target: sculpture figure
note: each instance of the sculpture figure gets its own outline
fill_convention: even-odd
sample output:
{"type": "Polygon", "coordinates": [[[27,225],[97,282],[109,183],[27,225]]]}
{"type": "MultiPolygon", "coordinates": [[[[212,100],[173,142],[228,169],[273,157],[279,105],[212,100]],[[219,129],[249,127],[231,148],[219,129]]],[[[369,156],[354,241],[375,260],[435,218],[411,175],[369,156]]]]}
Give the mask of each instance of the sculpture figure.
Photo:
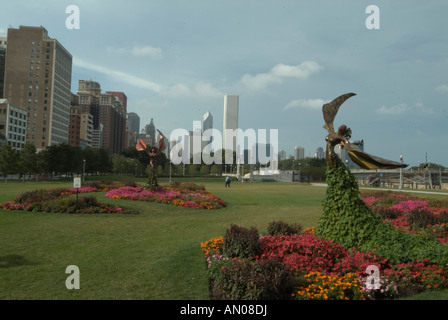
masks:
{"type": "Polygon", "coordinates": [[[166,149],[165,138],[163,134],[158,130],[157,131],[159,134],[159,140],[158,147],[152,146],[148,146],[144,140],[140,139],[137,144],[135,148],[139,151],[145,151],[149,155],[150,159],[150,171],[147,182],[144,188],[147,189],[153,190],[153,191],[157,189],[159,185],[157,181],[156,172],[155,174],[156,166],[156,159],[159,154],[166,149]]]}
{"type": "Polygon", "coordinates": [[[348,99],[356,94],[352,93],[348,93],[338,97],[331,102],[323,105],[322,109],[325,122],[324,127],[329,133],[326,137],[327,144],[326,151],[327,162],[331,168],[335,168],[338,160],[334,148],[336,145],[341,144],[347,150],[348,154],[352,161],[364,169],[386,169],[403,168],[409,165],[397,162],[396,162],[371,155],[366,153],[355,145],[350,143],[349,140],[351,136],[351,129],[345,125],[341,125],[335,133],[333,122],[340,106],[348,99]]]}

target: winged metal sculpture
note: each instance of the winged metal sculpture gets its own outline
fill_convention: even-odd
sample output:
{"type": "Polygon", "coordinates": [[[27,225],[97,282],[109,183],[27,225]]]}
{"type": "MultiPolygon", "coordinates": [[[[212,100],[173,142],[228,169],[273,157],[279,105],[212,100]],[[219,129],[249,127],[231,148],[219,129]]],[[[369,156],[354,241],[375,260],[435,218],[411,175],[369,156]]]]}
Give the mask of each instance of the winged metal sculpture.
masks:
{"type": "Polygon", "coordinates": [[[158,184],[155,172],[156,166],[156,159],[159,154],[166,149],[165,138],[163,134],[158,130],[157,131],[159,134],[159,140],[158,147],[152,146],[148,146],[144,140],[140,139],[135,147],[139,151],[144,151],[148,154],[150,158],[150,162],[151,170],[149,174],[148,181],[145,187],[154,190],[158,187],[158,184]]]}
{"type": "Polygon", "coordinates": [[[326,151],[327,161],[331,168],[335,168],[339,159],[334,150],[334,147],[339,144],[343,145],[352,161],[364,169],[391,169],[407,167],[409,165],[389,160],[368,154],[355,145],[350,143],[349,140],[351,136],[351,129],[345,125],[341,125],[335,133],[333,122],[341,105],[348,99],[356,94],[352,93],[348,93],[338,97],[331,102],[323,105],[322,110],[325,123],[324,128],[330,133],[326,136],[327,146],[326,151]]]}

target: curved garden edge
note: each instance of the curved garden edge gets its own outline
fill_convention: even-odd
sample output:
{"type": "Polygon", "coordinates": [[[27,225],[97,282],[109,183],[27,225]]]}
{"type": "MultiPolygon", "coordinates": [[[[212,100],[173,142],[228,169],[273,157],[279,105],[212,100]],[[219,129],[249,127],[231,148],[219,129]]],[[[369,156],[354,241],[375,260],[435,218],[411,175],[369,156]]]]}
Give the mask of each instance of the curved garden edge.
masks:
{"type": "Polygon", "coordinates": [[[105,196],[113,199],[134,200],[163,203],[186,208],[205,209],[217,209],[226,207],[226,203],[215,195],[205,190],[203,186],[190,183],[174,183],[164,186],[160,186],[156,191],[149,191],[131,181],[118,184],[111,181],[88,182],[81,188],[65,188],[41,189],[27,192],[20,194],[12,200],[0,203],[0,208],[6,210],[18,210],[32,212],[51,212],[75,214],[93,214],[97,213],[132,214],[138,214],[137,211],[122,207],[98,202],[94,196],[77,196],[81,194],[99,192],[105,192],[105,196]]]}

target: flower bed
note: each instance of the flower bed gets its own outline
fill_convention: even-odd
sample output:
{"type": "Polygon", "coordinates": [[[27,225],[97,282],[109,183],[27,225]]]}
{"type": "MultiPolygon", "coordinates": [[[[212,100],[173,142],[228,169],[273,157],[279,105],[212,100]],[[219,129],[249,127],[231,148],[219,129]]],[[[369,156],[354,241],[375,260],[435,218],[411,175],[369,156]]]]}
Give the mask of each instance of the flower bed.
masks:
{"type": "Polygon", "coordinates": [[[65,188],[43,189],[26,192],[19,195],[13,200],[0,203],[0,208],[7,210],[17,210],[41,212],[82,213],[136,213],[135,211],[122,208],[97,202],[94,197],[79,197],[78,201],[72,198],[74,194],[78,194],[100,192],[106,192],[105,196],[110,198],[117,199],[150,201],[175,205],[180,207],[202,209],[218,209],[226,206],[225,202],[213,194],[205,190],[203,186],[187,183],[183,184],[175,183],[166,186],[160,187],[155,191],[146,190],[132,182],[127,182],[118,184],[110,181],[88,182],[81,188],[65,188]]]}
{"type": "Polygon", "coordinates": [[[80,188],[64,188],[42,189],[26,192],[19,195],[13,200],[0,203],[0,208],[7,210],[17,210],[39,212],[46,212],[69,213],[80,214],[84,213],[89,214],[95,213],[134,214],[138,212],[120,207],[98,202],[95,197],[89,196],[82,196],[77,199],[72,194],[81,193],[87,193],[105,191],[125,185],[123,184],[118,185],[110,181],[101,181],[97,182],[86,183],[84,187],[80,188]]]}
{"type": "MultiPolygon", "coordinates": [[[[374,249],[370,252],[362,252],[356,248],[348,249],[333,241],[323,239],[313,233],[314,229],[299,230],[296,234],[273,234],[254,236],[254,227],[250,231],[241,227],[235,229],[233,225],[223,237],[211,239],[202,243],[201,248],[204,254],[211,284],[211,298],[243,299],[245,290],[251,290],[251,284],[256,283],[261,288],[271,287],[273,291],[286,290],[289,298],[302,300],[323,299],[357,300],[372,299],[392,299],[402,296],[412,295],[425,290],[436,290],[448,287],[448,264],[439,263],[424,259],[395,264],[383,257],[376,255],[374,249]],[[243,272],[243,262],[235,265],[234,260],[245,261],[247,266],[264,261],[277,261],[292,274],[282,273],[280,277],[286,277],[281,284],[277,283],[267,284],[259,281],[259,276],[250,268],[243,272]],[[238,256],[238,252],[247,252],[247,248],[256,248],[257,252],[247,256],[238,256]],[[232,270],[240,276],[229,280],[228,270],[232,270]],[[379,272],[373,274],[366,272],[374,265],[379,272]],[[248,282],[244,285],[240,283],[241,275],[248,282]],[[228,254],[229,250],[226,246],[233,246],[233,254],[228,254]],[[238,285],[230,282],[238,280],[238,285]]],[[[413,196],[391,193],[362,192],[363,201],[377,214],[396,228],[403,231],[433,237],[443,244],[448,244],[448,232],[447,221],[448,201],[424,199],[413,196]]],[[[260,291],[258,296],[265,296],[270,292],[260,291]]],[[[280,275],[278,271],[273,278],[278,280],[280,275]]]]}
{"type": "Polygon", "coordinates": [[[173,184],[159,187],[154,191],[148,190],[141,187],[122,187],[108,191],[104,196],[115,199],[120,199],[144,201],[155,202],[170,204],[181,207],[201,209],[218,209],[226,206],[225,202],[215,195],[205,190],[204,187],[189,183],[182,184],[178,183],[173,183],[173,184]]]}

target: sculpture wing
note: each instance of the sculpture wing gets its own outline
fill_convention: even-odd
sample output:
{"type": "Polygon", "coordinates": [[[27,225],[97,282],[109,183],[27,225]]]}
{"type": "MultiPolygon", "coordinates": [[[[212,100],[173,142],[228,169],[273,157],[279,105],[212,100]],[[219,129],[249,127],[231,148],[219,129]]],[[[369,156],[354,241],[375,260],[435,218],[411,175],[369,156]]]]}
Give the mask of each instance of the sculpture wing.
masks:
{"type": "Polygon", "coordinates": [[[159,153],[165,150],[166,149],[165,138],[163,134],[158,130],[157,131],[159,134],[159,144],[158,153],[159,153]]]}
{"type": "Polygon", "coordinates": [[[361,168],[370,170],[379,169],[391,169],[404,168],[409,165],[389,160],[374,156],[366,153],[355,145],[342,141],[343,146],[344,146],[353,162],[360,166],[361,168]]]}
{"type": "Polygon", "coordinates": [[[147,146],[145,141],[140,139],[137,144],[136,147],[137,150],[140,151],[145,151],[147,150],[147,146]]]}
{"type": "Polygon", "coordinates": [[[356,94],[352,93],[348,93],[343,95],[342,95],[335,99],[331,102],[323,105],[322,109],[323,113],[323,116],[325,121],[324,128],[330,133],[334,132],[334,127],[333,122],[338,111],[340,106],[348,99],[356,94]]]}

